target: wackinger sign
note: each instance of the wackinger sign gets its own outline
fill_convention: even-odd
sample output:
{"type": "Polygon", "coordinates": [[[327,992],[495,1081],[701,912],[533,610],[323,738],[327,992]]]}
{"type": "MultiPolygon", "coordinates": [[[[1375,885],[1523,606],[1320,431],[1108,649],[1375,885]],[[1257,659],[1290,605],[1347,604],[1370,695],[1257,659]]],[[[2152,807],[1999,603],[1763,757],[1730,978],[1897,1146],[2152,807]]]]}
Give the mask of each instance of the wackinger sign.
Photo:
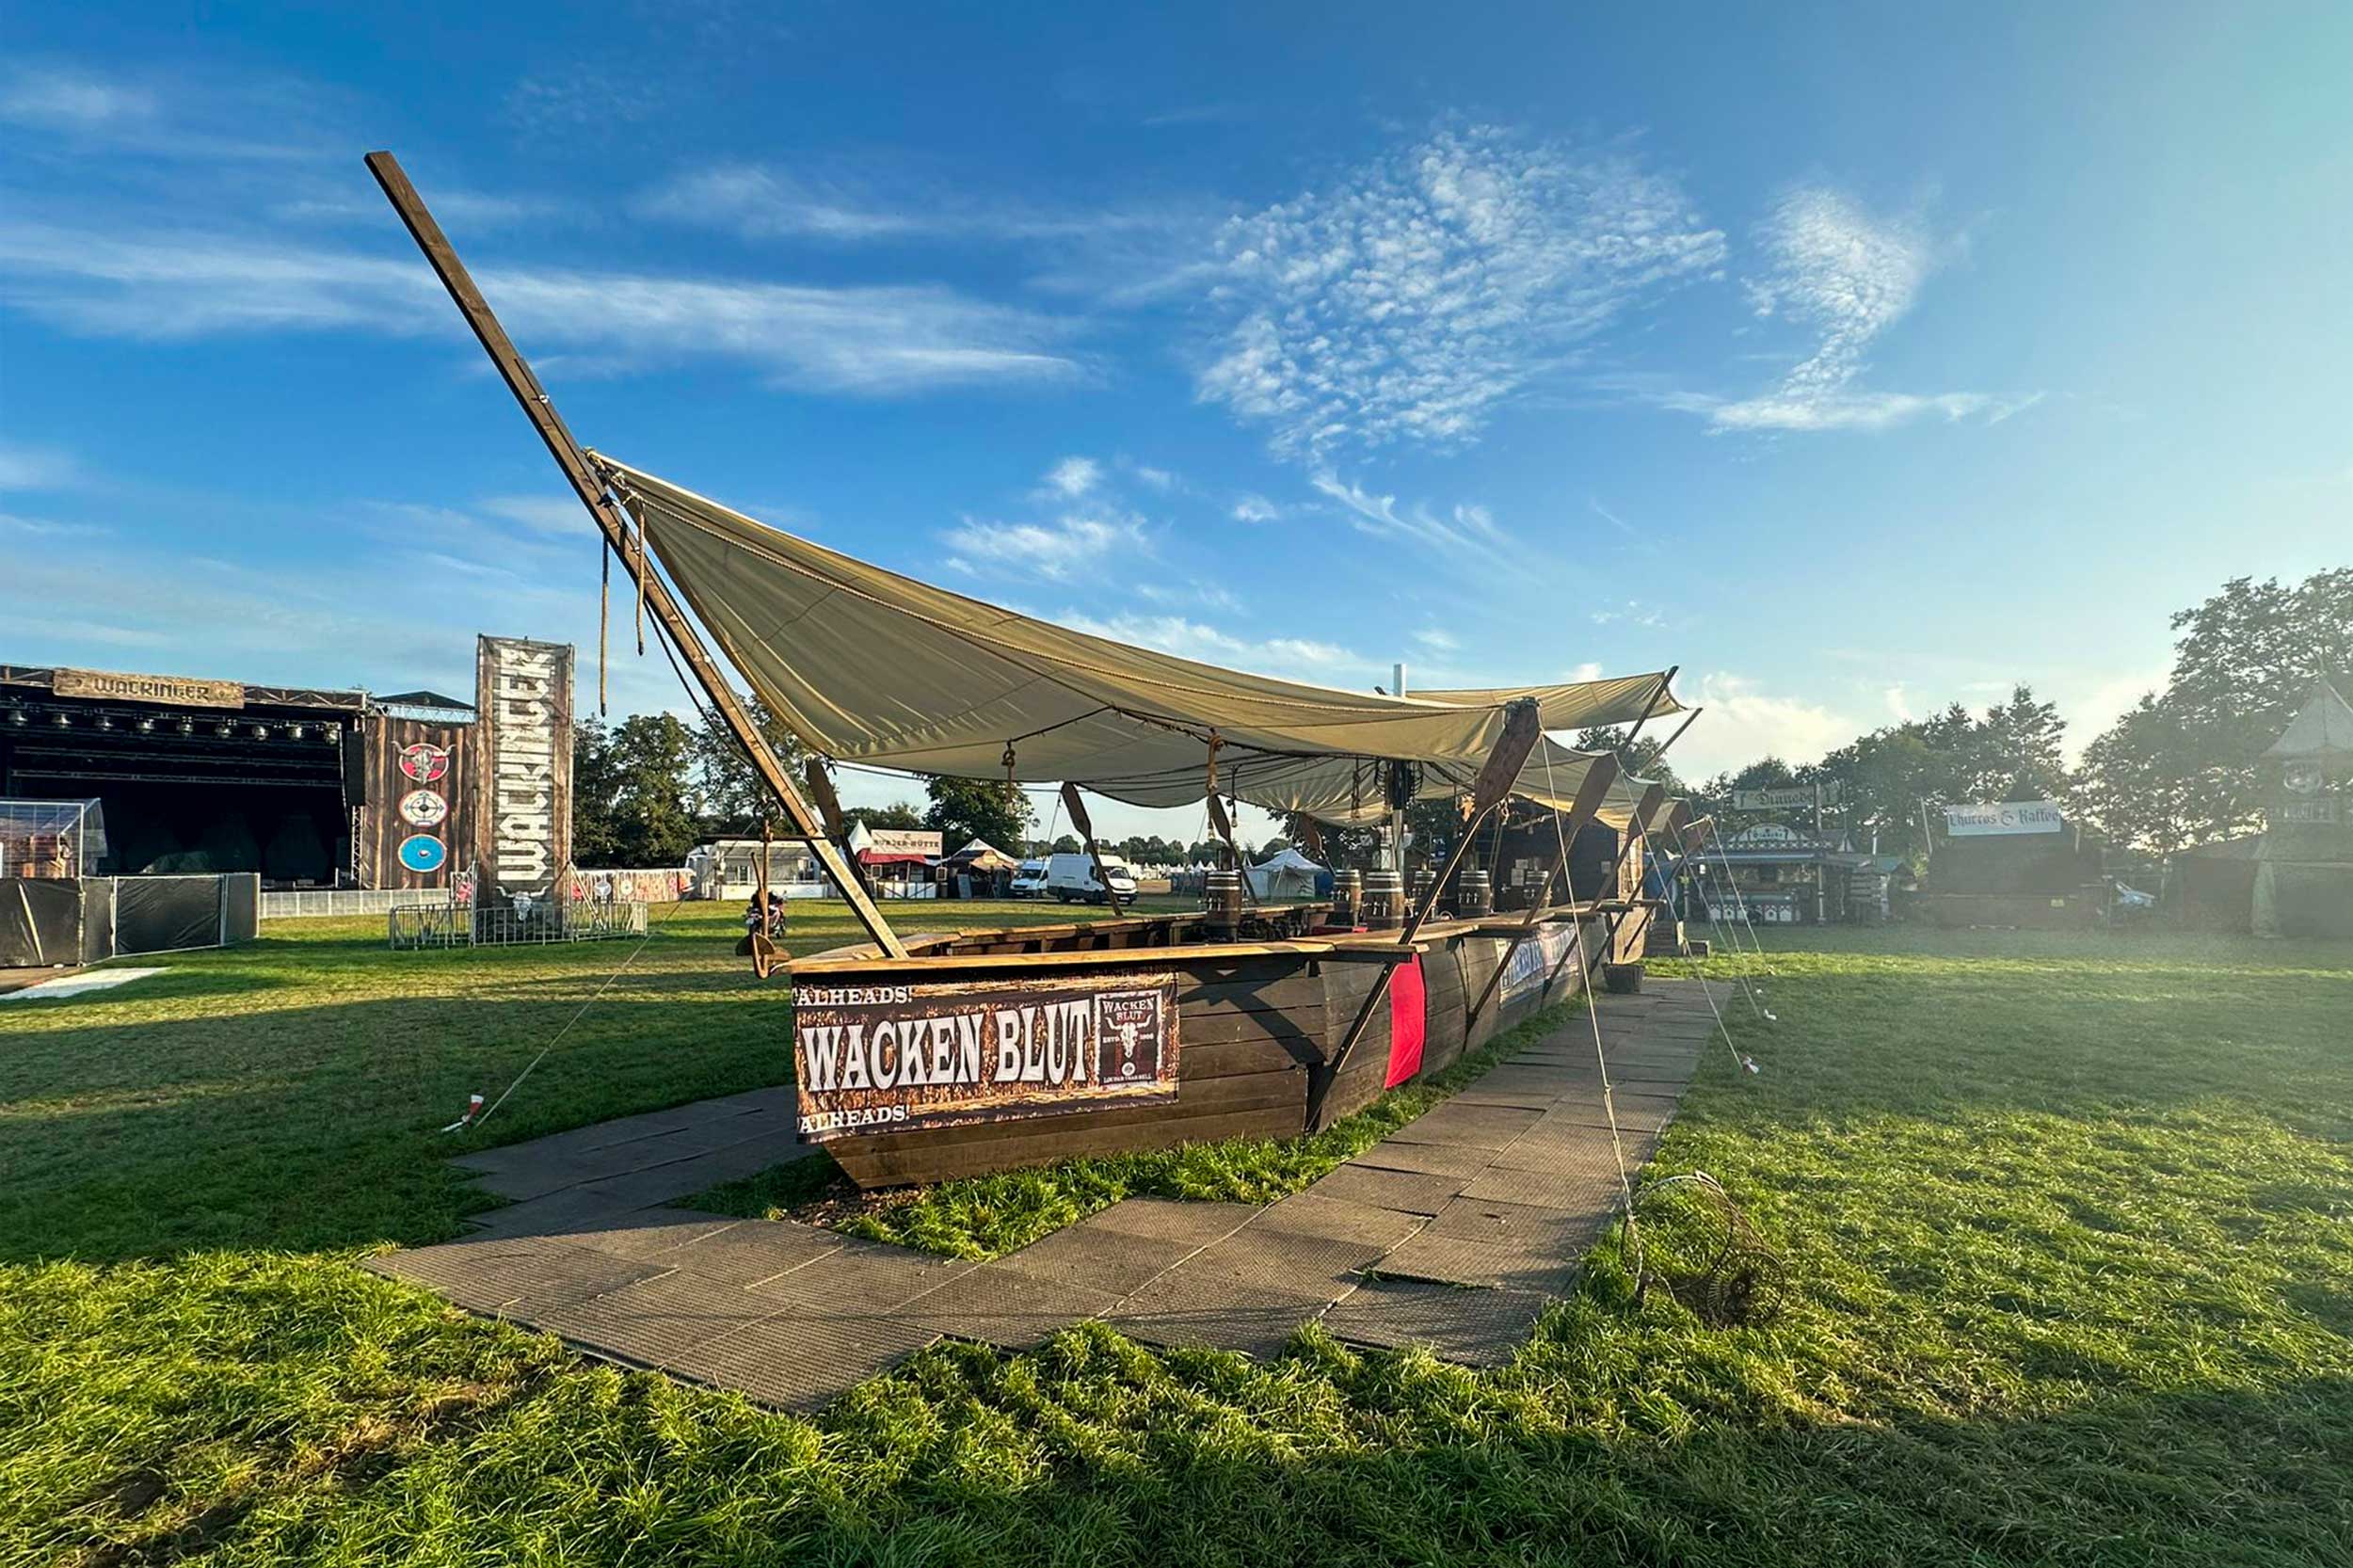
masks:
{"type": "Polygon", "coordinates": [[[937,1126],[1033,1117],[1115,1104],[1148,1105],[1176,1099],[1178,1043],[1175,974],[1117,973],[1056,980],[831,984],[816,977],[793,989],[793,1026],[797,1129],[805,1141],[937,1126]]]}
{"type": "Polygon", "coordinates": [[[221,709],[242,709],[245,705],[245,688],[235,681],[88,670],[59,667],[53,672],[52,691],[56,696],[124,700],[221,709]]]}
{"type": "Polygon", "coordinates": [[[544,898],[551,892],[568,857],[571,767],[571,647],[565,645],[484,636],[478,642],[477,709],[480,718],[477,830],[480,859],[488,887],[502,899],[544,898]]]}

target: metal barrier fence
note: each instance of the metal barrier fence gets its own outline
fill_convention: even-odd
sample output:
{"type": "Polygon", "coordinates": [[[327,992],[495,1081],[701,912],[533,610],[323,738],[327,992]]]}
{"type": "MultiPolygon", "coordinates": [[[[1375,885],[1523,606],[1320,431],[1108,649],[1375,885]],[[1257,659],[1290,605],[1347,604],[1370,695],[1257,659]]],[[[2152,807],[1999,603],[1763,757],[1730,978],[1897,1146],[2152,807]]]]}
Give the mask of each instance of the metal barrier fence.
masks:
{"type": "Polygon", "coordinates": [[[474,906],[445,902],[428,906],[398,906],[388,911],[389,947],[400,951],[487,945],[516,945],[585,941],[645,935],[648,928],[648,906],[642,901],[573,901],[534,904],[526,911],[508,906],[474,906]]]}
{"type": "Polygon", "coordinates": [[[261,918],[267,919],[299,918],[382,914],[392,909],[448,904],[449,894],[447,888],[406,888],[398,889],[305,889],[264,891],[261,894],[261,918]]]}

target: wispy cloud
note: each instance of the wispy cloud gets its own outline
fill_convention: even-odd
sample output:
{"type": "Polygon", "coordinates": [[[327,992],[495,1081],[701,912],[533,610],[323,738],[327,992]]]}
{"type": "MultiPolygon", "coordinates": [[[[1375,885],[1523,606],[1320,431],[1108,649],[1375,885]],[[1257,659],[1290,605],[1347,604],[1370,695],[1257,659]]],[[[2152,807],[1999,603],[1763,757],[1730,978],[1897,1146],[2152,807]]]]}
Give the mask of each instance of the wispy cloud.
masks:
{"type": "Polygon", "coordinates": [[[1497,128],[1443,129],[1419,145],[1359,169],[1330,186],[1228,223],[1221,237],[1219,277],[1211,296],[1229,318],[1221,344],[1197,377],[1198,394],[1270,429],[1275,452],[1321,463],[1339,451],[1413,442],[1451,449],[1476,439],[1498,406],[1657,288],[1713,270],[1724,257],[1723,235],[1704,224],[1673,178],[1646,168],[1631,152],[1528,142],[1497,128]]]}
{"type": "Polygon", "coordinates": [[[1422,628],[1411,632],[1413,640],[1423,647],[1438,652],[1453,652],[1461,647],[1458,638],[1437,628],[1422,628]]]}
{"type": "Polygon", "coordinates": [[[1590,619],[1596,625],[1623,624],[1651,629],[1662,629],[1668,624],[1662,612],[1656,607],[1630,599],[1590,612],[1590,619]]]}
{"type": "Polygon", "coordinates": [[[19,491],[43,491],[71,488],[81,480],[80,469],[72,456],[60,450],[0,441],[0,493],[19,491]]]}
{"type": "Polygon", "coordinates": [[[0,69],[0,123],[80,152],[102,151],[179,160],[221,159],[279,161],[321,155],[325,139],[300,130],[309,120],[308,90],[298,82],[228,85],[105,74],[59,59],[21,59],[0,69]],[[258,138],[247,129],[257,123],[274,128],[276,139],[258,138]]]}
{"type": "Polygon", "coordinates": [[[1417,542],[1444,554],[1497,560],[1510,540],[1484,505],[1460,503],[1441,513],[1421,503],[1401,506],[1395,496],[1369,492],[1357,483],[1345,482],[1327,471],[1311,476],[1312,488],[1339,505],[1353,527],[1366,534],[1417,542]]]}
{"type": "Polygon", "coordinates": [[[1072,499],[1084,495],[1097,487],[1102,477],[1101,466],[1093,459],[1082,456],[1068,456],[1057,463],[1045,476],[1045,485],[1049,491],[1072,499]]]}
{"type": "Polygon", "coordinates": [[[1265,497],[1255,493],[1245,493],[1234,503],[1230,514],[1234,520],[1253,524],[1263,523],[1278,520],[1283,514],[1282,508],[1265,497]]]}
{"type": "Polygon", "coordinates": [[[1144,544],[1140,520],[1119,513],[1071,512],[1047,521],[1000,521],[968,516],[942,536],[951,552],[947,565],[970,574],[1070,582],[1097,569],[1117,551],[1144,544]]]}
{"type": "Polygon", "coordinates": [[[1792,762],[1812,761],[1849,740],[1865,726],[1822,705],[1767,692],[1752,678],[1721,669],[1704,675],[1690,702],[1706,708],[1679,749],[1677,770],[1694,778],[1715,771],[1737,768],[1770,753],[1792,762]]]}
{"type": "MultiPolygon", "coordinates": [[[[1064,380],[1081,375],[1081,365],[1059,347],[1072,328],[1039,312],[982,302],[940,287],[852,287],[488,265],[476,275],[512,329],[527,343],[615,356],[633,365],[657,365],[705,357],[739,360],[780,384],[884,396],[952,384],[1064,380]]],[[[423,263],[344,249],[215,233],[108,232],[23,220],[0,224],[0,286],[15,306],[79,335],[173,340],[253,331],[357,329],[400,334],[454,331],[456,322],[423,263]]]]}
{"type": "Polygon", "coordinates": [[[1797,186],[1778,198],[1756,233],[1763,269],[1742,285],[1758,317],[1787,319],[1814,334],[1814,346],[1769,392],[1742,399],[1673,392],[1659,399],[1669,407],[1703,415],[1719,430],[1769,431],[1882,430],[1924,418],[1999,422],[2041,400],[2040,395],[2008,399],[1972,391],[1921,394],[1860,388],[1872,344],[1911,312],[1941,259],[1942,248],[1919,215],[1875,215],[1850,195],[1826,184],[1797,186]]]}

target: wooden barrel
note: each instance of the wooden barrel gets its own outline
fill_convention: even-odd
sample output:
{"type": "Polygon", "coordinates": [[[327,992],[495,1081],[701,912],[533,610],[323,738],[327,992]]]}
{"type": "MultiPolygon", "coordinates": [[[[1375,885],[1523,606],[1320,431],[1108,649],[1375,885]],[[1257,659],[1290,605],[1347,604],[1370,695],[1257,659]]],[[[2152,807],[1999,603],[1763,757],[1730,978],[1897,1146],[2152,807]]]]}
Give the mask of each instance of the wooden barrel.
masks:
{"type": "Polygon", "coordinates": [[[1206,921],[1213,940],[1227,940],[1241,922],[1242,898],[1241,873],[1235,869],[1216,868],[1207,873],[1205,892],[1206,921]]]}
{"type": "Polygon", "coordinates": [[[1377,870],[1365,874],[1364,882],[1362,923],[1372,929],[1388,929],[1402,926],[1405,916],[1403,878],[1394,871],[1377,870]]]}
{"type": "Polygon", "coordinates": [[[1467,869],[1460,873],[1457,880],[1454,905],[1456,916],[1465,919],[1483,918],[1494,913],[1493,890],[1490,872],[1481,869],[1467,869]]]}
{"type": "Polygon", "coordinates": [[[1353,869],[1336,869],[1333,874],[1333,902],[1330,919],[1332,925],[1352,926],[1357,923],[1363,894],[1362,873],[1353,869]]]}

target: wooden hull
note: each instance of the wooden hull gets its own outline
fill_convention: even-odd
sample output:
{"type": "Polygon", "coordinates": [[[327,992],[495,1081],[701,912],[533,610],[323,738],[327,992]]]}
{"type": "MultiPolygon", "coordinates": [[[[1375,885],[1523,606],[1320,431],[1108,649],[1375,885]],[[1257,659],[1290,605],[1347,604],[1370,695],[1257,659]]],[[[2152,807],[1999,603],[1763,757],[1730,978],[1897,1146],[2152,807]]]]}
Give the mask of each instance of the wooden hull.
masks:
{"type": "MultiPolygon", "coordinates": [[[[1386,968],[1381,936],[1216,946],[1133,943],[1133,922],[1121,922],[1122,946],[1023,955],[1000,951],[1009,933],[992,939],[974,933],[970,950],[924,952],[904,961],[825,955],[794,965],[795,977],[828,985],[1030,980],[1090,969],[1108,974],[1175,974],[1178,1048],[1175,1100],[1150,1105],[1091,1105],[1016,1118],[835,1136],[824,1145],[861,1188],[924,1183],[1064,1160],[1237,1137],[1278,1138],[1320,1130],[1374,1102],[1392,1083],[1441,1071],[1542,1006],[1575,993],[1583,977],[1576,958],[1560,968],[1534,941],[1526,942],[1511,986],[1488,984],[1515,945],[1494,920],[1425,927],[1414,958],[1421,976],[1417,1011],[1408,984],[1372,1004],[1357,1041],[1335,1068],[1335,1059],[1386,968]],[[1393,1060],[1393,1047],[1409,1043],[1417,1025],[1421,1040],[1419,1065],[1393,1060]]],[[[1587,918],[1580,952],[1599,947],[1604,921],[1587,918]]]]}

